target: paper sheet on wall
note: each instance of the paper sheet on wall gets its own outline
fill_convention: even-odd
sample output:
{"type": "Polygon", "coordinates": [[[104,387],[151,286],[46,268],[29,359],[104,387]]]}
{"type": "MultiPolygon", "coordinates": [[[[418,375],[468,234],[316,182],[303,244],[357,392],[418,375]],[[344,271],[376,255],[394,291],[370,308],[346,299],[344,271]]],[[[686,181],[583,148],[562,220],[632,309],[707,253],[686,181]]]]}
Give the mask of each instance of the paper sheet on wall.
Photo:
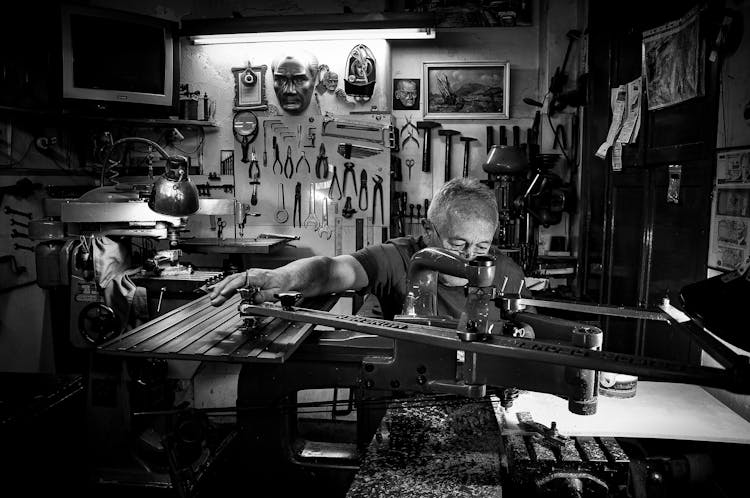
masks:
{"type": "Polygon", "coordinates": [[[718,152],[716,165],[717,169],[713,195],[708,264],[712,268],[731,271],[750,259],[750,245],[748,241],[748,233],[750,229],[750,148],[742,148],[729,151],[718,152]]]}
{"type": "Polygon", "coordinates": [[[640,125],[641,93],[641,79],[637,78],[627,84],[626,93],[627,91],[627,105],[621,131],[620,132],[617,141],[621,143],[634,143],[637,137],[640,125]]]}
{"type": "Polygon", "coordinates": [[[614,144],[622,126],[624,114],[626,109],[627,90],[625,85],[620,85],[619,87],[611,89],[611,106],[613,114],[613,118],[605,141],[601,144],[596,153],[597,157],[604,159],[610,147],[614,144]]]}

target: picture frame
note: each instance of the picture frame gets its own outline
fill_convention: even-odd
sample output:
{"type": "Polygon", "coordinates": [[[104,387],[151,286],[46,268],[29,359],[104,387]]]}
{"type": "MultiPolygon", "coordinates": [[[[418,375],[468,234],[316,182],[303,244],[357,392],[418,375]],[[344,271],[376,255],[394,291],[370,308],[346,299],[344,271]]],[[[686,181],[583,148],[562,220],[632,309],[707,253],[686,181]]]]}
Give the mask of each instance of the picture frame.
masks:
{"type": "Polygon", "coordinates": [[[423,100],[424,120],[452,119],[509,119],[510,61],[485,61],[481,62],[423,62],[423,100]]]}
{"type": "Polygon", "coordinates": [[[231,69],[235,88],[234,110],[238,110],[251,109],[267,105],[265,77],[267,69],[265,64],[260,66],[255,66],[235,67],[231,69]],[[255,81],[251,84],[245,84],[249,80],[255,81]]]}
{"type": "Polygon", "coordinates": [[[421,101],[421,82],[419,78],[393,78],[393,85],[392,110],[419,110],[421,101]]]}

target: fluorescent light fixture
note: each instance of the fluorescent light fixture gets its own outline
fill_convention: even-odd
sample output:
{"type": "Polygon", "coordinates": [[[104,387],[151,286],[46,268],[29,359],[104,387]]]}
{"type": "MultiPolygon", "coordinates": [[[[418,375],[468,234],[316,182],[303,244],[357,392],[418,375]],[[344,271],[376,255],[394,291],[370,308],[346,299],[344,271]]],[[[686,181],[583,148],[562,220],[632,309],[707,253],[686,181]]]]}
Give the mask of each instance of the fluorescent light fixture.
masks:
{"type": "Polygon", "coordinates": [[[431,28],[393,28],[391,29],[371,29],[296,31],[220,34],[191,36],[193,44],[198,45],[242,43],[269,42],[310,41],[344,40],[381,39],[391,40],[396,39],[435,39],[435,30],[431,28]]]}

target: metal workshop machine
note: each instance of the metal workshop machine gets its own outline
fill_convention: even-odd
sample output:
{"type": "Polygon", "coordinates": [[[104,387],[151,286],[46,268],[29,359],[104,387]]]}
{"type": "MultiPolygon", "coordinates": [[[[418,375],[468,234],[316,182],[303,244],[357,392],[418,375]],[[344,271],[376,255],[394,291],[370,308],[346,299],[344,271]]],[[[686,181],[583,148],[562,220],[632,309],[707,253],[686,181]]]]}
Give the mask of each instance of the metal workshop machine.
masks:
{"type": "MultiPolygon", "coordinates": [[[[272,484],[289,477],[287,464],[321,473],[356,469],[356,446],[347,451],[311,445],[296,430],[297,391],[330,386],[351,388],[357,409],[357,444],[366,445],[385,408],[382,400],[395,396],[444,393],[476,399],[496,392],[504,406],[512,404],[513,389],[550,393],[566,399],[570,412],[586,416],[597,411],[600,372],[611,372],[664,382],[674,382],[727,389],[745,395],[750,389],[747,357],[739,355],[703,327],[714,324],[713,332],[736,340],[737,345],[747,348],[749,343],[708,310],[696,306],[698,290],[683,289],[684,311],[664,300],[657,311],[526,298],[493,285],[495,260],[490,256],[468,261],[444,249],[428,248],[416,253],[410,263],[403,314],[389,320],[329,312],[333,296],[301,301],[299,293],[278,293],[280,304],[252,305],[254,289],[244,289],[221,308],[214,308],[204,297],[100,346],[100,354],[147,358],[186,358],[243,364],[238,383],[237,411],[243,447],[247,452],[249,468],[272,484]],[[665,321],[692,337],[721,367],[695,366],[659,359],[602,351],[602,331],[595,326],[525,311],[526,307],[567,309],[582,313],[665,321]],[[466,311],[458,320],[435,316],[438,272],[468,279],[466,311]],[[495,324],[486,320],[489,306],[501,307],[503,319],[495,324]],[[463,351],[463,361],[456,361],[457,351],[463,351]]],[[[565,439],[552,428],[527,420],[528,436],[505,439],[503,451],[509,489],[521,495],[530,492],[552,495],[620,496],[634,473],[627,454],[614,438],[565,439]]],[[[726,295],[727,299],[748,299],[750,284],[747,269],[736,273],[730,289],[711,280],[712,294],[726,295]]]]}

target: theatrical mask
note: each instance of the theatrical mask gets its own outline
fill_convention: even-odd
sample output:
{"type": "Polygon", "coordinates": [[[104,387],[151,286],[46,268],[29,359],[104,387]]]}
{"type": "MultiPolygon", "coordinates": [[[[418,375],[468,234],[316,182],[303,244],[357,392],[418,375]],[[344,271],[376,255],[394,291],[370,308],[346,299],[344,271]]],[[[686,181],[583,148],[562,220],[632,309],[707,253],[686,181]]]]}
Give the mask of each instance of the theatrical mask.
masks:
{"type": "Polygon", "coordinates": [[[286,55],[276,59],[273,66],[274,89],[281,108],[292,114],[300,114],[309,106],[312,96],[318,71],[318,61],[312,54],[300,53],[293,55],[286,55]]]}

